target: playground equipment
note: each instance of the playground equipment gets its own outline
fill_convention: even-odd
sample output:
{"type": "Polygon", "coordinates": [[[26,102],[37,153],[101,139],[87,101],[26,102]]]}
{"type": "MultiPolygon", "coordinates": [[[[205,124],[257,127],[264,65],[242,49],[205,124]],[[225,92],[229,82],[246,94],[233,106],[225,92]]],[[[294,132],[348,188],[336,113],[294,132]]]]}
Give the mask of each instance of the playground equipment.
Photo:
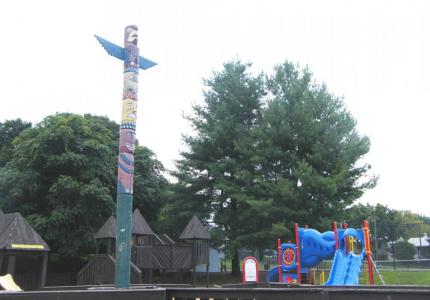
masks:
{"type": "MultiPolygon", "coordinates": [[[[170,237],[165,234],[155,234],[138,209],[135,209],[132,215],[132,227],[131,264],[130,268],[131,276],[131,282],[134,284],[145,282],[146,283],[152,283],[152,273],[154,270],[167,271],[193,271],[193,284],[195,284],[196,278],[195,270],[197,265],[206,265],[206,276],[208,276],[209,252],[209,246],[210,234],[197,217],[193,217],[181,234],[177,242],[173,241],[170,237]]],[[[82,270],[78,274],[77,281],[78,285],[93,285],[110,284],[114,283],[115,265],[117,258],[115,243],[116,239],[117,220],[112,215],[95,235],[96,242],[96,253],[82,270]]]]}
{"type": "Polygon", "coordinates": [[[321,233],[316,230],[308,228],[301,228],[295,223],[295,243],[282,243],[278,239],[278,265],[269,271],[267,277],[267,282],[274,282],[299,284],[310,279],[310,268],[314,267],[324,260],[334,258],[328,278],[324,285],[358,285],[363,260],[367,260],[369,283],[374,285],[373,273],[374,263],[371,257],[370,232],[368,222],[364,220],[363,227],[359,229],[349,228],[344,224],[344,229],[338,229],[335,221],[333,222],[334,230],[321,233]]]}

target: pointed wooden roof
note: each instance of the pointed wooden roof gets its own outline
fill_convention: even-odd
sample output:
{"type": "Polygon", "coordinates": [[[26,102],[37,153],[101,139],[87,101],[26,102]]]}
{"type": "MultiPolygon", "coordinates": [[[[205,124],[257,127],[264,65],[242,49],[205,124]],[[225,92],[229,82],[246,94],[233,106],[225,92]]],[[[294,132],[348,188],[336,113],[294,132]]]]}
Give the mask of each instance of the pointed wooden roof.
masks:
{"type": "MultiPolygon", "coordinates": [[[[132,234],[141,235],[153,235],[154,233],[151,228],[142,215],[138,209],[135,209],[132,215],[132,234]]],[[[117,221],[115,217],[111,216],[103,225],[100,229],[95,235],[95,239],[111,238],[115,239],[116,237],[117,225],[117,221]]]]}
{"type": "Polygon", "coordinates": [[[208,230],[207,230],[196,216],[193,216],[192,218],[181,234],[179,238],[179,239],[183,240],[188,239],[195,239],[208,240],[210,239],[210,235],[208,230]]]}
{"type": "Polygon", "coordinates": [[[116,219],[114,216],[110,216],[107,221],[106,221],[95,235],[95,239],[111,238],[115,239],[116,237],[116,219]]]}
{"type": "Polygon", "coordinates": [[[20,213],[9,213],[7,214],[0,214],[0,249],[10,250],[29,251],[51,251],[48,245],[42,238],[31,226],[20,213]]]}
{"type": "Polygon", "coordinates": [[[133,212],[132,217],[132,234],[145,235],[154,235],[154,233],[151,228],[142,215],[139,210],[139,209],[136,208],[133,212]]]}

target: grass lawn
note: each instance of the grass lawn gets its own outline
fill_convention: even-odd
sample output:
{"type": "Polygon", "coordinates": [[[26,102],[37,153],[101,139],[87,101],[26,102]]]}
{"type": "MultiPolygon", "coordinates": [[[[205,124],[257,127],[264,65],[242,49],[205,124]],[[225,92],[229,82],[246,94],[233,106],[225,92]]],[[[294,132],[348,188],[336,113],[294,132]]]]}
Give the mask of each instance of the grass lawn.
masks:
{"type": "MultiPolygon", "coordinates": [[[[426,285],[430,286],[430,270],[426,271],[387,271],[381,272],[386,285],[426,285]]],[[[360,277],[360,285],[369,285],[367,270],[362,270],[360,277]]],[[[382,285],[382,284],[376,272],[374,272],[374,280],[376,285],[382,285]]],[[[320,272],[317,272],[315,277],[317,285],[320,281],[320,272]]],[[[327,280],[329,275],[329,271],[325,271],[325,280],[327,280]]]]}
{"type": "MultiPolygon", "coordinates": [[[[387,286],[388,285],[430,285],[430,270],[426,271],[393,271],[383,271],[382,275],[387,286]]],[[[239,277],[229,276],[227,274],[218,278],[214,278],[215,283],[222,284],[232,283],[236,283],[240,282],[241,278],[239,277]]],[[[368,279],[367,270],[362,270],[360,278],[360,284],[367,285],[368,283],[368,279]]],[[[376,272],[374,272],[374,279],[376,285],[382,285],[376,272]]],[[[227,260],[227,269],[231,271],[231,261],[227,260]]],[[[329,279],[328,278],[329,272],[325,271],[325,280],[329,279]]],[[[260,262],[259,267],[262,272],[264,264],[260,262]]],[[[316,278],[319,283],[319,274],[318,272],[316,278]]],[[[261,278],[262,281],[265,281],[265,278],[261,278]]]]}
{"type": "MultiPolygon", "coordinates": [[[[385,271],[382,275],[387,285],[430,285],[430,271],[415,272],[409,271],[398,272],[394,271],[385,271]]],[[[379,278],[376,282],[379,283],[379,278]]]]}
{"type": "MultiPolygon", "coordinates": [[[[430,285],[430,271],[422,271],[418,272],[410,271],[383,271],[382,275],[386,285],[430,285]]],[[[367,285],[368,283],[368,276],[367,272],[362,272],[360,278],[360,284],[367,285]]],[[[381,281],[375,271],[374,273],[374,279],[376,285],[381,285],[381,281]]]]}

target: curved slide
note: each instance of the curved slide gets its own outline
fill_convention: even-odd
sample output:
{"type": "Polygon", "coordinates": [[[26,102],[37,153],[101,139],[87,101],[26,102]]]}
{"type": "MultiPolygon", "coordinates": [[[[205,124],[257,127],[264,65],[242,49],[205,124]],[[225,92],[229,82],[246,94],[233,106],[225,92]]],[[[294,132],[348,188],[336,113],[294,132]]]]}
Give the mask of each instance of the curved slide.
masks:
{"type": "Polygon", "coordinates": [[[356,255],[351,252],[347,255],[342,252],[342,250],[338,250],[335,255],[333,261],[328,281],[324,285],[358,285],[363,257],[362,255],[356,255]]]}

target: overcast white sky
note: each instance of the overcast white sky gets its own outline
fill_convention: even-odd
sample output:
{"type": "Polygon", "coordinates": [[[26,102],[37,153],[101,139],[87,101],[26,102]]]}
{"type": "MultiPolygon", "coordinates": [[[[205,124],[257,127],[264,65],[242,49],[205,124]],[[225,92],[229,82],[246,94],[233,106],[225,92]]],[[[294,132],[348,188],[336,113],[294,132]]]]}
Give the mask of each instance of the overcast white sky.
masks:
{"type": "Polygon", "coordinates": [[[97,34],[117,44],[122,44],[124,27],[129,24],[139,25],[141,54],[160,65],[140,73],[137,139],[154,151],[167,168],[172,169],[182,146],[181,134],[191,129],[181,115],[190,111],[192,104],[202,101],[202,78],[208,78],[214,70],[219,70],[224,62],[238,57],[243,60],[253,62],[253,70],[270,72],[273,66],[287,59],[310,68],[318,81],[325,82],[335,95],[344,96],[346,105],[357,120],[359,131],[371,137],[371,150],[364,160],[373,165],[372,172],[380,176],[379,186],[364,195],[360,201],[387,204],[391,207],[430,215],[430,203],[428,194],[430,162],[429,122],[430,18],[430,2],[423,1],[235,1],[106,1],[22,1],[0,1],[0,120],[19,118],[36,123],[48,115],[58,112],[90,113],[105,115],[119,123],[122,91],[122,63],[107,55],[92,35],[97,34]]]}

